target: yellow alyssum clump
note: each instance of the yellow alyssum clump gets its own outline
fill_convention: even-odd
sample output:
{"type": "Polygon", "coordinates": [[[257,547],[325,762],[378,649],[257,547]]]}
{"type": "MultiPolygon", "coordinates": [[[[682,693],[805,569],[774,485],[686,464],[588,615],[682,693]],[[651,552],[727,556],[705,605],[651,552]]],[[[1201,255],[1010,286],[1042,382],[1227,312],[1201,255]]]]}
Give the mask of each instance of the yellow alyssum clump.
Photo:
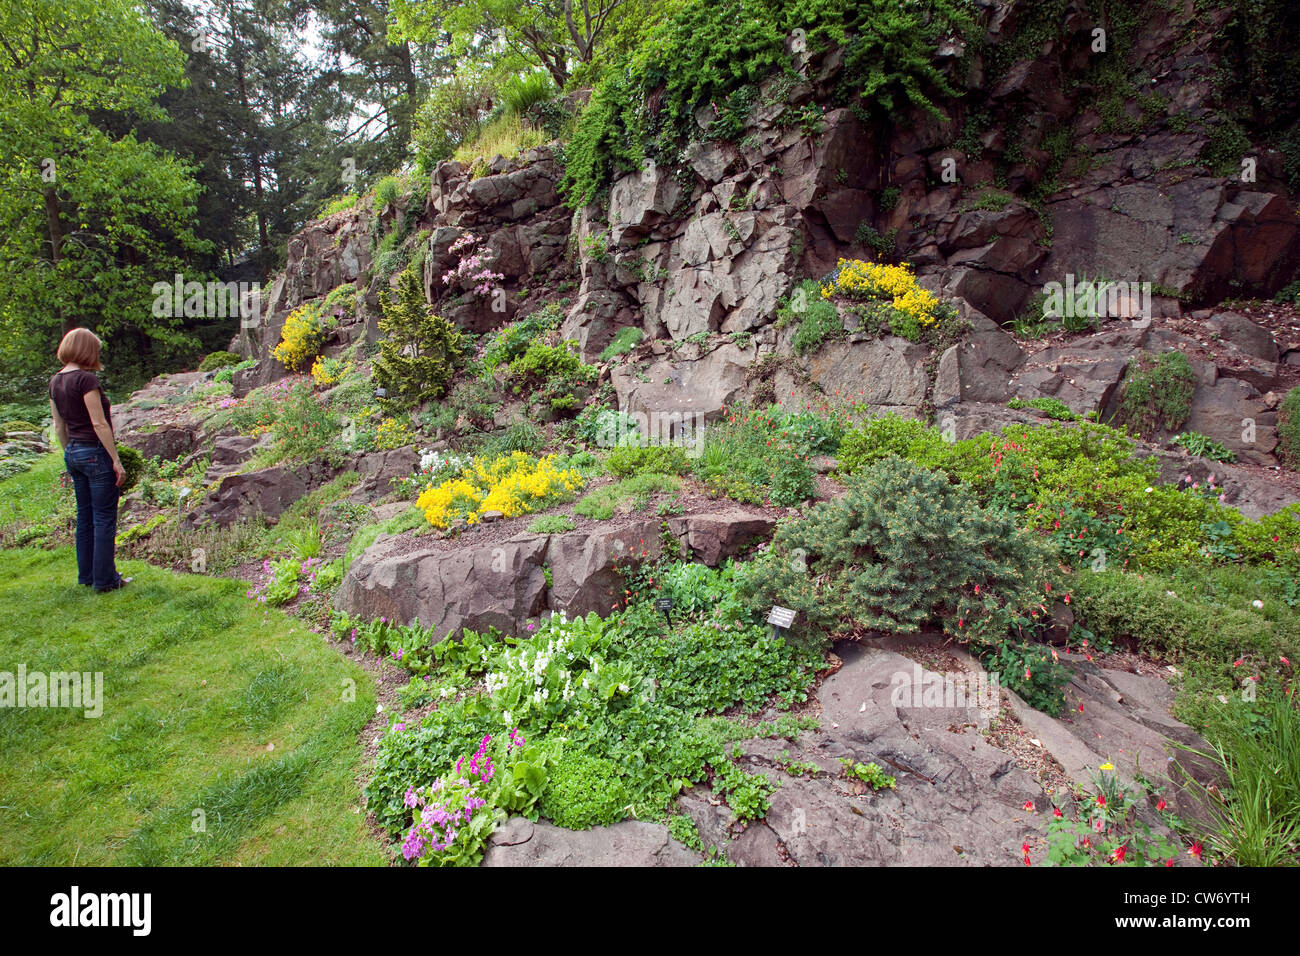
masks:
{"type": "Polygon", "coordinates": [[[479,457],[458,476],[425,489],[415,503],[432,526],[446,529],[455,518],[463,518],[470,524],[477,523],[486,511],[499,511],[508,518],[536,511],[570,497],[584,485],[583,478],[577,471],[557,468],[553,456],[536,459],[520,451],[489,461],[479,457]]]}
{"type": "Polygon", "coordinates": [[[325,343],[327,337],[321,310],[316,304],[306,303],[295,310],[286,318],[281,341],[273,350],[274,357],[292,371],[298,371],[319,353],[325,343]]]}
{"type": "Polygon", "coordinates": [[[932,325],[939,321],[940,302],[935,295],[917,284],[916,278],[908,264],[890,265],[854,260],[839,259],[837,272],[832,281],[821,286],[821,293],[824,298],[843,295],[854,298],[889,300],[894,309],[923,326],[932,325]]]}
{"type": "Polygon", "coordinates": [[[406,421],[395,419],[386,419],[379,424],[376,431],[375,442],[376,447],[381,450],[391,450],[411,444],[415,437],[406,421]]]}

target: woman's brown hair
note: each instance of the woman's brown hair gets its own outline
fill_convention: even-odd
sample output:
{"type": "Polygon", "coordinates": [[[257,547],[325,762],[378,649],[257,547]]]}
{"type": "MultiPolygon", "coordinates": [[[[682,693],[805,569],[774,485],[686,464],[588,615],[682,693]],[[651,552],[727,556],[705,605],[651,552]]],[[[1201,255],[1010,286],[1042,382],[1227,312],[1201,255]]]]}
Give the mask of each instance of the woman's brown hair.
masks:
{"type": "Polygon", "coordinates": [[[97,371],[102,369],[100,358],[102,342],[89,328],[82,327],[71,330],[64,336],[57,349],[57,358],[66,364],[76,364],[84,369],[97,371]]]}

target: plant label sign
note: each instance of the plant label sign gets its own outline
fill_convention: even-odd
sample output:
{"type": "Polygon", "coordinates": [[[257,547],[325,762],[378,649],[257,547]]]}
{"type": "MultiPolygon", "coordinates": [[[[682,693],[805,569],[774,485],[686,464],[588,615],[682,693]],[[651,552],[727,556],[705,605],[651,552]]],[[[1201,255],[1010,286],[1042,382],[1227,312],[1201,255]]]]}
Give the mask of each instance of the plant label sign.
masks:
{"type": "Polygon", "coordinates": [[[787,629],[793,625],[797,611],[779,606],[773,606],[766,622],[779,629],[787,629]]]}
{"type": "Polygon", "coordinates": [[[674,607],[674,601],[670,598],[661,598],[656,600],[656,608],[662,612],[665,618],[666,623],[671,626],[670,610],[674,607]]]}

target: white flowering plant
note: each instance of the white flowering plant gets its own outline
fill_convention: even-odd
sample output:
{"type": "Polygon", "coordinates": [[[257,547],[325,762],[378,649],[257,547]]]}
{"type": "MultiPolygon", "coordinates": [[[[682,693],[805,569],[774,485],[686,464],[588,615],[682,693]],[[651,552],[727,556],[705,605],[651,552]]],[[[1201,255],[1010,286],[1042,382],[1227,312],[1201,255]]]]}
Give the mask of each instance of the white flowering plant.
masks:
{"type": "Polygon", "coordinates": [[[484,679],[486,692],[477,704],[486,712],[498,715],[504,725],[530,727],[535,732],[560,720],[583,722],[582,712],[604,707],[617,698],[644,690],[628,662],[606,663],[596,650],[602,645],[606,623],[594,614],[570,620],[562,613],[542,623],[535,636],[498,657],[484,679]]]}

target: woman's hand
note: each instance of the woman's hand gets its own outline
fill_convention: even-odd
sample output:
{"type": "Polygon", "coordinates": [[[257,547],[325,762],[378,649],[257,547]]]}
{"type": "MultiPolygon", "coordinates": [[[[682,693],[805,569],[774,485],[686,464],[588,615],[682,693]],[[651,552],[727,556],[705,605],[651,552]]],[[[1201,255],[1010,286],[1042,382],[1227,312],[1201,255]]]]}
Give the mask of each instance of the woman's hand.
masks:
{"type": "Polygon", "coordinates": [[[119,488],[122,486],[125,479],[125,472],[121,462],[115,460],[113,463],[113,467],[116,477],[116,484],[119,488]]]}

